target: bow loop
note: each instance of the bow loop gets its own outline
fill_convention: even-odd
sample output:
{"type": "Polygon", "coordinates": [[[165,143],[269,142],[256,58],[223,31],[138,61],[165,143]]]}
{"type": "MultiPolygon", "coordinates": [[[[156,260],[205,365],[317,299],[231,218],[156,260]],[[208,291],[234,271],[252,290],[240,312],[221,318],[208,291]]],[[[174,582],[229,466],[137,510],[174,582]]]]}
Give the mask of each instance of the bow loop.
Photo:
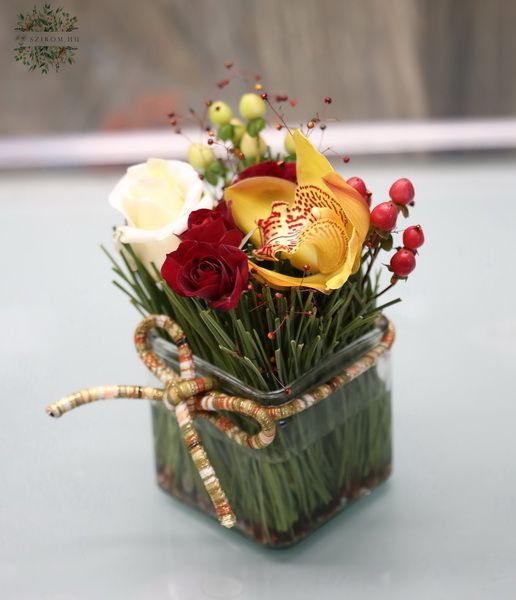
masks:
{"type": "Polygon", "coordinates": [[[241,445],[256,449],[264,448],[273,442],[276,432],[276,421],[266,408],[254,401],[233,396],[229,396],[216,391],[212,392],[199,398],[195,403],[199,413],[227,436],[241,445]],[[251,435],[244,431],[229,418],[219,413],[223,411],[240,414],[255,420],[260,426],[258,433],[251,435]]]}
{"type": "Polygon", "coordinates": [[[208,377],[200,377],[187,380],[182,379],[166,382],[163,400],[166,406],[171,409],[182,401],[190,401],[203,392],[213,390],[214,383],[212,379],[208,377]]]}

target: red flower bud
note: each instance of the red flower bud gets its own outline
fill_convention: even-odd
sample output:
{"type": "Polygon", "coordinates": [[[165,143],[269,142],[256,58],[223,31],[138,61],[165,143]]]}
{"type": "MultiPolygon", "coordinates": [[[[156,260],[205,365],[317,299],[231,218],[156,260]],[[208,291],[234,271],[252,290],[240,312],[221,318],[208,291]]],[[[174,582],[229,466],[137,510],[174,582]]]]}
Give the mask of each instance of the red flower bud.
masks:
{"type": "MultiPolygon", "coordinates": [[[[217,205],[215,209],[199,209],[191,212],[188,219],[188,228],[186,234],[191,230],[208,225],[210,223],[216,221],[222,221],[226,231],[237,228],[227,202],[222,199],[217,205]]],[[[185,235],[183,239],[188,239],[189,235],[185,235]]],[[[199,241],[208,241],[202,239],[199,241]]]]}
{"type": "Polygon", "coordinates": [[[409,275],[415,268],[416,264],[416,260],[413,252],[408,249],[404,248],[397,251],[392,257],[390,263],[390,270],[396,275],[400,277],[405,277],[409,275]]]}
{"type": "Polygon", "coordinates": [[[286,162],[269,160],[248,167],[239,174],[236,181],[240,181],[244,179],[252,177],[265,176],[276,177],[288,180],[294,183],[297,183],[296,172],[296,162],[286,162]]]}
{"type": "Polygon", "coordinates": [[[389,191],[389,195],[392,201],[397,204],[403,205],[407,205],[413,200],[415,193],[413,185],[410,180],[405,178],[401,178],[394,182],[391,187],[389,191]]]}
{"type": "Polygon", "coordinates": [[[403,234],[403,243],[406,248],[413,250],[415,250],[423,245],[425,239],[422,227],[420,225],[408,227],[403,234]]]}
{"type": "Polygon", "coordinates": [[[375,207],[371,213],[371,224],[381,230],[389,232],[393,230],[396,224],[398,212],[395,206],[390,202],[383,202],[375,207]]]}

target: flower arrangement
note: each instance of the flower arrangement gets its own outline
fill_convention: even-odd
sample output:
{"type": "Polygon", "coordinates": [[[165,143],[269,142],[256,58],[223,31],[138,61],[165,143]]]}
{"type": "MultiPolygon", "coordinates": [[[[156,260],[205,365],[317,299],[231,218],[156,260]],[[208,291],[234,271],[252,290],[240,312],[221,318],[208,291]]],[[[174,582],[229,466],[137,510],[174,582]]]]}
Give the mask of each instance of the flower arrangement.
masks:
{"type": "MultiPolygon", "coordinates": [[[[169,114],[170,123],[178,133],[189,119],[198,123],[206,142],[190,144],[187,162],[155,159],[129,168],[110,196],[110,204],[124,215],[125,224],[114,229],[119,261],[109,255],[118,286],[145,319],[134,338],[143,361],[166,385],[166,392],[125,386],[79,393],[49,410],[55,416],[79,404],[104,396],[154,398],[153,417],[159,484],[168,492],[218,516],[223,524],[233,525],[237,517],[240,528],[268,545],[287,545],[301,538],[337,510],[389,477],[391,462],[390,394],[385,362],[394,335],[382,312],[399,298],[382,303],[379,298],[412,273],[425,236],[420,224],[404,228],[400,247],[394,247],[400,216],[407,218],[414,203],[414,187],[408,179],[397,179],[389,190],[390,198],[371,209],[372,194],[360,177],[343,178],[328,159],[312,141],[317,130],[324,132],[330,121],[318,114],[301,127],[289,128],[284,107],[296,104],[285,95],[270,96],[256,80],[253,89],[240,97],[238,119],[227,102],[208,100],[202,115],[191,108],[187,117],[169,114]],[[274,153],[265,140],[268,114],[277,130],[285,130],[285,151],[274,153]],[[381,254],[392,253],[385,265],[375,272],[381,254]],[[390,271],[388,284],[380,290],[381,271],[390,271]],[[179,384],[172,368],[181,369],[179,384]]],[[[231,80],[218,82],[222,90],[231,80]]]]}
{"type": "MultiPolygon", "coordinates": [[[[414,204],[414,187],[408,179],[399,179],[390,187],[390,201],[381,202],[370,212],[372,195],[360,177],[342,178],[300,129],[287,128],[280,106],[287,96],[278,96],[280,107],[275,109],[266,93],[245,93],[238,106],[244,122],[233,117],[233,110],[224,101],[207,102],[206,144],[193,143],[188,150],[189,163],[151,159],[147,163],[131,167],[110,195],[110,203],[124,215],[127,224],[116,228],[115,236],[123,265],[114,264],[117,282],[141,314],[165,314],[177,319],[186,332],[195,354],[264,391],[285,387],[314,363],[326,358],[367,331],[383,310],[400,299],[379,306],[377,300],[400,280],[405,280],[415,268],[417,251],[424,241],[423,229],[418,224],[403,231],[403,246],[394,250],[387,268],[392,274],[388,288],[380,291],[378,274],[373,278],[373,266],[382,252],[391,252],[399,214],[407,218],[410,206],[414,204]],[[285,153],[274,155],[260,133],[266,126],[265,115],[269,106],[278,122],[275,128],[286,128],[285,153]],[[222,148],[222,157],[217,157],[212,148],[222,148]]],[[[326,124],[315,117],[306,124],[308,135],[318,127],[324,131],[326,124]]],[[[178,117],[171,113],[171,124],[178,125],[178,117]]]]}

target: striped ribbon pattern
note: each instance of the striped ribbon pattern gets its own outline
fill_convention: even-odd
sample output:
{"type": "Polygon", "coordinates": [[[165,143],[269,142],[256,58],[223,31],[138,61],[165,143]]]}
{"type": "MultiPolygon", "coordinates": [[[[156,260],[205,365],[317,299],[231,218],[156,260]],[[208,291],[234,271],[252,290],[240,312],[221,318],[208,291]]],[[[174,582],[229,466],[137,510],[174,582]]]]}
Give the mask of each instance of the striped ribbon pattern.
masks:
{"type": "Polygon", "coordinates": [[[342,372],[326,383],[318,386],[308,393],[277,406],[263,406],[249,399],[226,395],[214,389],[215,383],[210,377],[196,377],[192,354],[183,331],[175,321],[165,315],[150,315],[141,321],[135,332],[134,341],[136,349],[143,363],[163,384],[163,388],[128,385],[107,385],[80,390],[46,407],[47,413],[53,417],[58,417],[79,406],[99,400],[118,398],[141,399],[161,402],[175,414],[183,439],[215,509],[220,524],[231,529],[236,522],[236,518],[207,455],[194,425],[195,417],[201,417],[207,419],[228,437],[240,445],[255,449],[264,448],[274,441],[276,430],[276,421],[292,417],[319,402],[375,365],[380,357],[392,346],[395,336],[394,328],[391,322],[379,343],[342,372]],[[179,374],[170,368],[155,354],[150,345],[149,334],[153,328],[160,328],[168,333],[178,349],[179,374]],[[219,411],[242,414],[257,421],[261,429],[254,436],[247,433],[219,411]]]}

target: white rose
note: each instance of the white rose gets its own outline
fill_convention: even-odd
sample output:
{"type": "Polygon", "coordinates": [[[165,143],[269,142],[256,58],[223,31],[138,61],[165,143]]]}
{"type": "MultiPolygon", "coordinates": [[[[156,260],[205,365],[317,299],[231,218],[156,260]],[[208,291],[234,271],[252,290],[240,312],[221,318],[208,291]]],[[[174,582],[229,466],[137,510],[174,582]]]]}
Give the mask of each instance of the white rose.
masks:
{"type": "Polygon", "coordinates": [[[159,270],[164,262],[166,254],[176,249],[180,242],[178,235],[186,230],[189,215],[192,211],[203,208],[212,209],[215,203],[211,194],[206,191],[196,171],[187,163],[173,160],[149,159],[147,162],[129,167],[126,174],[117,184],[109,197],[110,204],[124,215],[128,225],[118,227],[116,237],[120,242],[130,244],[138,257],[152,274],[151,262],[159,270]]]}

